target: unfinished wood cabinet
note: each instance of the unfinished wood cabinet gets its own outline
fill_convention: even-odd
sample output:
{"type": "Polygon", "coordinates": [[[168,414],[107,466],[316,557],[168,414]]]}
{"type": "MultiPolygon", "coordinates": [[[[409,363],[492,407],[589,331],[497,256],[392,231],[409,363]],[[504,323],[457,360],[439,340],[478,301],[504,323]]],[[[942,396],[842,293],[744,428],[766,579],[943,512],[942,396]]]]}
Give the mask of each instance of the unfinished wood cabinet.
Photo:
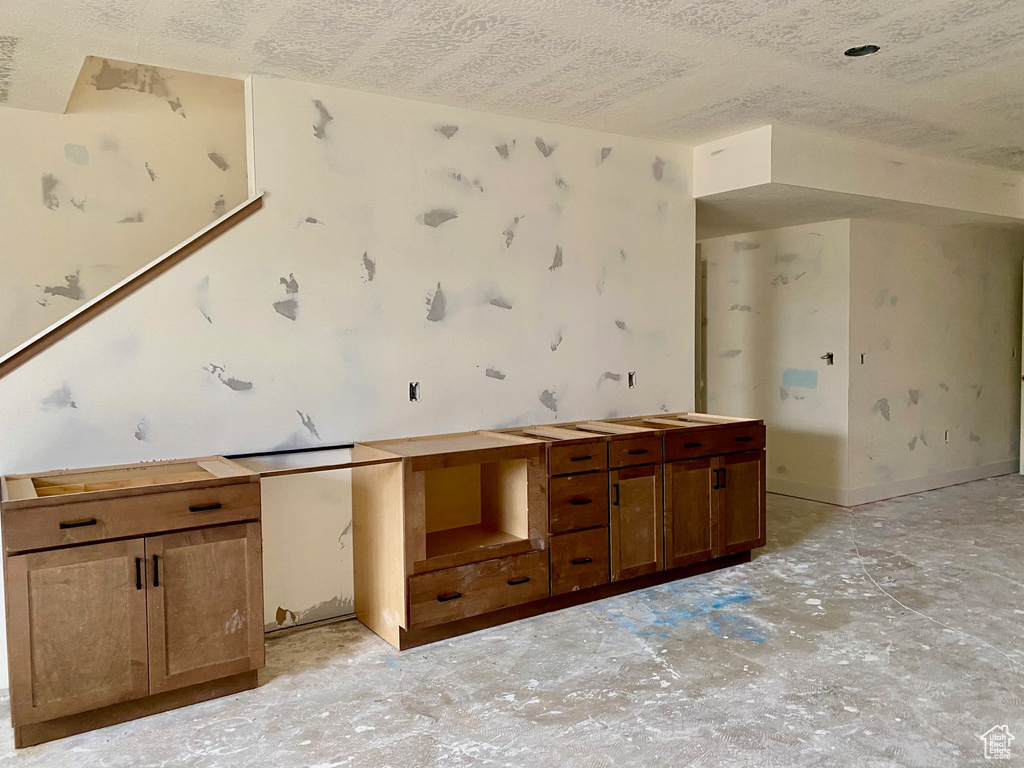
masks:
{"type": "Polygon", "coordinates": [[[0,511],[3,527],[12,722],[17,746],[25,746],[256,686],[256,671],[263,666],[261,535],[258,476],[222,458],[3,477],[0,511]],[[243,524],[215,524],[247,518],[243,524]]]}
{"type": "Polygon", "coordinates": [[[644,575],[662,569],[664,556],[663,543],[662,472],[660,464],[616,470],[609,475],[611,493],[610,522],[611,580],[616,581],[644,575]]]}
{"type": "Polygon", "coordinates": [[[588,421],[360,444],[353,449],[353,524],[357,618],[393,645],[402,649],[570,605],[749,560],[751,548],[764,545],[764,424],[757,420],[687,413],[588,421]]]}

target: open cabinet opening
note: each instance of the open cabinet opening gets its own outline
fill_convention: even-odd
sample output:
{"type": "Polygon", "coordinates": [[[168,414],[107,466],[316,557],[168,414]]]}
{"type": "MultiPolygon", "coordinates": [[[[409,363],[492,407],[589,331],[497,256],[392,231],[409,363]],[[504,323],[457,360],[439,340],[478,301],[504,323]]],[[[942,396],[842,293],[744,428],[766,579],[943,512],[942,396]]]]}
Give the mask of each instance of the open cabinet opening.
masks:
{"type": "Polygon", "coordinates": [[[427,559],[464,551],[528,539],[529,533],[527,460],[505,461],[428,470],[424,471],[426,554],[427,559]]]}

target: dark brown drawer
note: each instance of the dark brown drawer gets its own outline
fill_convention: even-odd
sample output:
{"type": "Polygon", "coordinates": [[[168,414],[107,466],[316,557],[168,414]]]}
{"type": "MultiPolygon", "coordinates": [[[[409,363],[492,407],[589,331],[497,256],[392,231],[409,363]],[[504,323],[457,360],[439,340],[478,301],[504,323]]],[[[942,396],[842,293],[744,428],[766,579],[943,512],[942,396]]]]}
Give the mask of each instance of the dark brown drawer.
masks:
{"type": "Polygon", "coordinates": [[[152,493],[102,500],[29,507],[5,511],[3,519],[3,533],[5,548],[8,553],[42,549],[227,523],[260,519],[260,483],[244,482],[202,489],[152,493]]]}
{"type": "Polygon", "coordinates": [[[578,475],[559,476],[551,479],[549,494],[550,504],[549,529],[550,533],[561,533],[608,524],[608,481],[606,472],[599,471],[578,475]]]}
{"type": "Polygon", "coordinates": [[[614,440],[609,441],[609,467],[613,469],[652,463],[658,463],[662,461],[662,438],[659,434],[631,438],[614,440]]]}
{"type": "Polygon", "coordinates": [[[551,443],[549,450],[549,471],[551,475],[573,474],[607,468],[607,443],[602,437],[593,441],[575,442],[569,444],[551,443]]]}
{"type": "Polygon", "coordinates": [[[745,427],[716,427],[675,430],[665,433],[665,461],[676,461],[684,459],[763,449],[765,445],[765,427],[761,425],[745,427]]]}
{"type": "Polygon", "coordinates": [[[549,596],[548,552],[544,550],[427,573],[410,578],[410,629],[424,628],[529,602],[549,596]]]}
{"type": "Polygon", "coordinates": [[[556,595],[580,590],[610,582],[609,553],[609,531],[607,527],[588,530],[575,532],[551,537],[550,541],[551,553],[551,594],[556,595]]]}

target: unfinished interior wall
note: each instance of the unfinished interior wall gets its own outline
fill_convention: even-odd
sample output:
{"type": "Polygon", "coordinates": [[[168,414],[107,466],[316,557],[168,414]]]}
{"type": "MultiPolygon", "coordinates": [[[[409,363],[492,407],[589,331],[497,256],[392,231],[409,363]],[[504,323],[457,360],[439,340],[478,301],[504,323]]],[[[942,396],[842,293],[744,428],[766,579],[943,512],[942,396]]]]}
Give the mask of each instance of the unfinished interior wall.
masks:
{"type": "Polygon", "coordinates": [[[1016,470],[1019,457],[1020,413],[1021,279],[1024,238],[1007,230],[966,227],[934,227],[859,219],[851,223],[851,297],[850,472],[851,504],[1016,470]]]}
{"type": "Polygon", "coordinates": [[[765,419],[767,428],[768,490],[836,503],[847,484],[847,434],[850,236],[850,220],[838,220],[705,240],[701,242],[702,259],[706,262],[706,357],[707,405],[709,412],[765,419]],[[830,366],[820,356],[832,352],[834,364],[830,366]]]}
{"type": "Polygon", "coordinates": [[[189,236],[246,198],[245,108],[243,82],[95,58],[86,60],[64,116],[0,107],[0,231],[4,232],[0,260],[0,353],[4,354],[189,236]]]}
{"type": "MultiPolygon", "coordinates": [[[[235,453],[480,428],[692,408],[694,392],[694,219],[689,148],[274,79],[254,78],[251,90],[255,180],[266,193],[264,209],[180,265],[0,382],[0,471],[10,472],[220,453],[235,453]],[[409,402],[410,381],[420,381],[422,401],[409,402]],[[630,370],[638,372],[638,388],[626,387],[630,370]]],[[[298,506],[267,504],[267,579],[279,566],[311,589],[267,605],[300,614],[325,601],[351,599],[351,593],[322,594],[318,575],[341,558],[349,511],[332,501],[300,507],[307,519],[282,523],[318,535],[332,549],[278,548],[274,515],[297,515],[298,506]]]]}

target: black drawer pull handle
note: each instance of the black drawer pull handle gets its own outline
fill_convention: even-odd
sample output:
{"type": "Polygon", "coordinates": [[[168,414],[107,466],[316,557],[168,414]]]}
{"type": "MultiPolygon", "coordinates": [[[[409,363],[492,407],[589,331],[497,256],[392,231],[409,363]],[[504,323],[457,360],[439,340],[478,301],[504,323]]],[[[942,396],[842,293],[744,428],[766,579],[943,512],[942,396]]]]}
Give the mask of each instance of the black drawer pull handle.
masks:
{"type": "Polygon", "coordinates": [[[76,520],[72,521],[60,522],[58,527],[63,530],[98,525],[97,519],[93,518],[88,519],[76,520]]]}
{"type": "Polygon", "coordinates": [[[462,594],[458,592],[446,594],[444,595],[440,595],[436,598],[438,602],[447,602],[453,600],[460,599],[462,596],[462,594]]]}
{"type": "Polygon", "coordinates": [[[531,581],[531,577],[524,577],[517,579],[510,579],[506,581],[509,586],[514,586],[523,584],[527,583],[531,581]]]}
{"type": "Polygon", "coordinates": [[[642,455],[648,453],[648,449],[635,449],[627,451],[628,455],[642,455]]]}
{"type": "Polygon", "coordinates": [[[159,573],[158,556],[154,554],[153,557],[153,566],[154,570],[153,587],[160,587],[159,578],[159,573]]]}
{"type": "Polygon", "coordinates": [[[595,457],[592,455],[585,455],[583,456],[570,457],[570,461],[575,462],[590,460],[595,457]]]}
{"type": "Polygon", "coordinates": [[[613,506],[619,506],[620,502],[620,490],[618,482],[613,484],[614,495],[613,506]]]}
{"type": "Polygon", "coordinates": [[[136,557],[135,559],[136,581],[136,589],[140,591],[143,587],[142,582],[142,575],[141,570],[142,558],[136,557]]]}
{"type": "Polygon", "coordinates": [[[217,510],[222,508],[222,503],[212,503],[214,504],[204,505],[190,506],[189,509],[190,512],[201,512],[217,510]]]}
{"type": "Polygon", "coordinates": [[[685,443],[684,447],[688,449],[699,448],[703,446],[703,444],[699,442],[693,442],[689,443],[685,443]]]}
{"type": "Polygon", "coordinates": [[[755,439],[751,436],[742,436],[740,437],[736,437],[735,440],[737,442],[751,442],[755,439]]]}
{"type": "Polygon", "coordinates": [[[570,561],[572,565],[583,565],[588,564],[593,562],[593,558],[589,557],[582,557],[580,558],[575,558],[570,561]]]}
{"type": "Polygon", "coordinates": [[[588,505],[594,502],[589,498],[585,499],[574,499],[570,500],[569,504],[576,506],[588,505]]]}

